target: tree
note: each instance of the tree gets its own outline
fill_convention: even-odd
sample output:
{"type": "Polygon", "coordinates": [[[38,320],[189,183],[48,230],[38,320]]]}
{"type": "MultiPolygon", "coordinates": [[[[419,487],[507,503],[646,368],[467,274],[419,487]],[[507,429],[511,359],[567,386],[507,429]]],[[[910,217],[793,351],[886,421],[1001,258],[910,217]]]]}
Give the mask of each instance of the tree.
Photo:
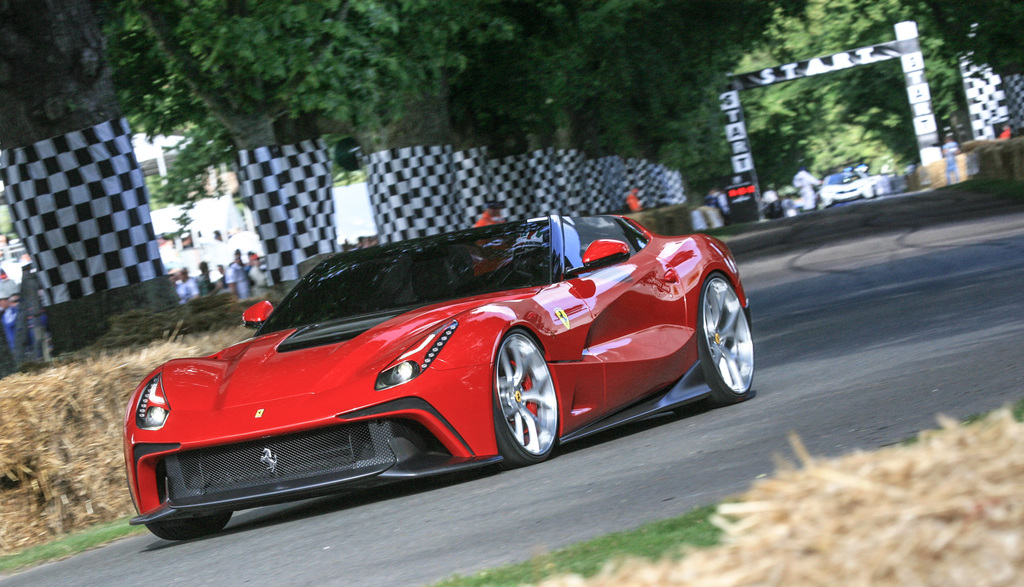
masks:
{"type": "Polygon", "coordinates": [[[543,146],[572,147],[595,157],[613,153],[629,157],[642,157],[682,169],[690,179],[724,176],[728,158],[720,124],[717,97],[725,83],[725,72],[732,70],[746,48],[759,38],[774,13],[789,14],[803,6],[803,1],[762,2],[735,0],[713,2],[632,0],[605,2],[583,0],[552,0],[528,2],[503,2],[491,7],[496,15],[512,24],[513,35],[465,48],[466,68],[451,82],[452,114],[458,138],[465,144],[484,143],[500,155],[543,146]]]}
{"type": "Polygon", "coordinates": [[[706,148],[725,152],[718,125],[706,123],[708,115],[717,116],[717,95],[722,77],[777,10],[787,13],[803,5],[803,0],[688,2],[637,0],[600,1],[590,0],[437,0],[371,1],[316,4],[285,2],[120,2],[108,29],[114,40],[111,54],[123,73],[122,100],[147,132],[164,132],[190,124],[203,125],[205,134],[231,139],[237,148],[269,140],[287,142],[289,129],[304,137],[331,131],[356,135],[368,151],[421,144],[485,145],[498,155],[546,145],[574,146],[594,155],[614,152],[700,169],[706,148]],[[262,128],[257,140],[246,138],[246,128],[262,128]],[[247,127],[231,130],[234,119],[250,121],[247,127]],[[227,130],[219,135],[209,130],[212,123],[227,130]]]}
{"type": "MultiPolygon", "coordinates": [[[[46,229],[46,234],[29,234],[19,229],[19,237],[29,241],[29,250],[41,272],[55,271],[50,280],[85,271],[86,278],[68,283],[70,299],[53,304],[47,312],[57,351],[78,347],[106,331],[106,315],[111,312],[137,306],[164,307],[173,302],[173,293],[165,279],[127,278],[128,286],[112,288],[111,283],[120,283],[121,275],[91,273],[107,260],[92,254],[95,245],[89,238],[110,235],[113,228],[100,221],[99,236],[87,234],[91,229],[60,217],[61,227],[52,231],[43,202],[58,192],[83,194],[72,171],[66,179],[40,176],[43,170],[37,167],[32,178],[17,176],[16,158],[32,152],[35,143],[111,122],[115,129],[121,116],[105,51],[105,40],[89,0],[31,2],[22,0],[0,3],[0,146],[3,150],[6,199],[12,210],[24,209],[46,229]],[[19,196],[31,201],[18,208],[14,205],[19,196]],[[72,187],[54,184],[67,179],[72,187]],[[77,288],[84,287],[86,295],[76,295],[77,288]]],[[[140,251],[131,257],[136,261],[146,256],[140,251]]],[[[138,218],[140,229],[152,226],[138,218]]],[[[123,258],[115,262],[131,265],[132,260],[123,258]]],[[[86,182],[90,189],[98,188],[97,182],[86,182]]],[[[155,238],[149,251],[156,253],[155,238]]],[[[71,211],[67,206],[60,212],[66,215],[71,211]]],[[[103,155],[93,154],[99,162],[103,155]]]]}
{"type": "Polygon", "coordinates": [[[1024,40],[1021,33],[1024,29],[1024,4],[1014,0],[906,0],[910,4],[926,9],[946,44],[946,52],[958,56],[969,56],[974,63],[988,65],[1001,75],[1024,73],[1024,40]]]}

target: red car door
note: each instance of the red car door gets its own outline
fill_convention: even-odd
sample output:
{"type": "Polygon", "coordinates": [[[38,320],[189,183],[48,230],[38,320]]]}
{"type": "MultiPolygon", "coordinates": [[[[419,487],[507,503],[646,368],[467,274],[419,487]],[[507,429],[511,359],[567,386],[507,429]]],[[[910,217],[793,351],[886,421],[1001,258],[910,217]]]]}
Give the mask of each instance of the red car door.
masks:
{"type": "MultiPolygon", "coordinates": [[[[648,394],[666,387],[680,378],[687,366],[687,346],[695,330],[686,323],[685,299],[678,275],[659,258],[661,241],[649,241],[620,219],[608,217],[576,218],[573,225],[566,228],[566,233],[576,230],[582,251],[594,240],[610,238],[627,242],[632,253],[628,260],[580,275],[569,281],[576,290],[592,294],[585,299],[593,317],[586,336],[584,355],[600,360],[604,370],[606,411],[623,407],[648,394]]],[[[579,262],[575,257],[575,244],[570,235],[566,240],[566,257],[569,264],[578,268],[579,262]]]]}

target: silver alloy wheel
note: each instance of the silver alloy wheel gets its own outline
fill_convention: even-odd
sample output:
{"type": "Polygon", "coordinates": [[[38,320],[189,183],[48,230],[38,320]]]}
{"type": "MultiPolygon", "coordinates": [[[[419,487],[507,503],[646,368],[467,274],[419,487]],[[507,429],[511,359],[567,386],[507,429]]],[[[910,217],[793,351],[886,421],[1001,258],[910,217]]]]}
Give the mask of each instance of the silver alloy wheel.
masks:
{"type": "Polygon", "coordinates": [[[704,298],[702,317],[705,335],[713,366],[727,387],[736,393],[744,393],[750,388],[753,372],[753,345],[750,327],[745,313],[734,290],[729,283],[720,277],[716,276],[710,279],[704,298]]]}
{"type": "Polygon", "coordinates": [[[497,394],[503,419],[517,444],[528,453],[537,456],[546,454],[552,447],[557,433],[558,411],[554,385],[542,352],[526,334],[513,332],[503,341],[498,353],[495,374],[497,394]]]}

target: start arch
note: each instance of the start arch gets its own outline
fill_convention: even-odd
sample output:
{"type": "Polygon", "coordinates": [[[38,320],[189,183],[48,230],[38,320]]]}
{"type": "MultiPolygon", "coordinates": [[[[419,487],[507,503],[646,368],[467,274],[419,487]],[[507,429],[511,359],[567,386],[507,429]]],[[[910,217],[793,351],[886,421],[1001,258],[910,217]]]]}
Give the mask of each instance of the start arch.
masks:
{"type": "Polygon", "coordinates": [[[731,75],[726,89],[719,97],[721,110],[725,117],[725,134],[731,148],[731,164],[733,173],[729,188],[730,204],[738,204],[742,209],[756,203],[755,195],[760,193],[754,162],[751,152],[739,93],[743,90],[761,87],[897,58],[901,59],[922,165],[942,159],[937,124],[932,107],[930,91],[925,75],[924,62],[920,47],[916,21],[906,21],[895,24],[896,40],[793,63],[781,65],[743,74],[731,75]]]}

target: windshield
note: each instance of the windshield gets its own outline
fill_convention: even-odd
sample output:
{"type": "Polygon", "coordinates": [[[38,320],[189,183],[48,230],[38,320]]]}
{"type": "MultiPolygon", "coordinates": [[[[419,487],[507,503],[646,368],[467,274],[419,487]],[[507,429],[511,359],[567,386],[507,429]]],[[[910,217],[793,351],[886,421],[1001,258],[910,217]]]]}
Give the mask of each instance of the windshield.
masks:
{"type": "Polygon", "coordinates": [[[503,224],[412,240],[339,254],[324,261],[297,284],[260,330],[259,334],[411,308],[462,297],[551,283],[550,221],[544,219],[503,224]]]}
{"type": "Polygon", "coordinates": [[[825,185],[842,185],[852,183],[863,178],[859,175],[851,172],[831,175],[826,179],[825,185]]]}

